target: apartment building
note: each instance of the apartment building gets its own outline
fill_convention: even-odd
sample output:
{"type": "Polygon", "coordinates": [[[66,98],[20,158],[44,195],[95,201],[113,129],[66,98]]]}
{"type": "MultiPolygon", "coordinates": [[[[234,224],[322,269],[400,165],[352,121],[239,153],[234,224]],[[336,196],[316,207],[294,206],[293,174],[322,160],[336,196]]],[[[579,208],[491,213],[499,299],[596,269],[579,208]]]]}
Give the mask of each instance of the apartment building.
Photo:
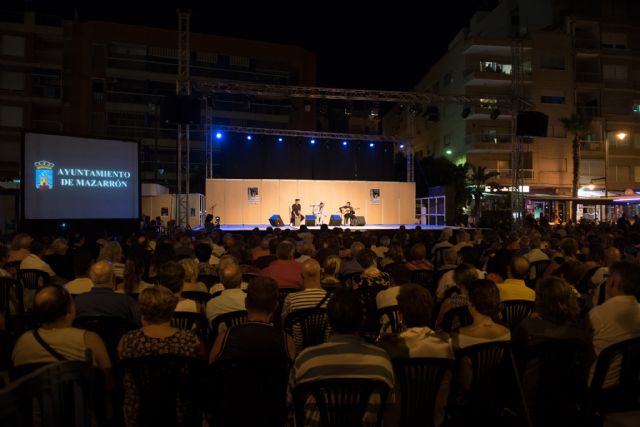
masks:
{"type": "MultiPolygon", "coordinates": [[[[417,157],[424,155],[446,156],[456,163],[469,163],[501,174],[494,181],[507,188],[512,182],[511,165],[513,117],[511,112],[497,107],[496,98],[520,94],[531,103],[531,108],[549,115],[547,138],[524,138],[522,145],[522,176],[532,199],[537,198],[560,199],[570,196],[573,171],[571,133],[567,133],[560,120],[578,110],[592,117],[592,130],[583,136],[580,182],[584,187],[580,195],[597,196],[604,194],[605,186],[609,193],[620,194],[640,188],[640,11],[639,2],[608,1],[565,2],[554,0],[504,0],[494,10],[477,12],[467,28],[462,28],[449,45],[448,52],[435,63],[414,90],[441,95],[466,95],[480,100],[470,105],[448,103],[430,107],[412,106],[412,111],[396,108],[383,118],[384,133],[410,135],[417,157]],[[513,79],[517,63],[521,64],[520,83],[514,92],[513,79]]],[[[552,210],[563,210],[567,206],[555,203],[552,210]]]]}
{"type": "MultiPolygon", "coordinates": [[[[0,179],[18,178],[21,132],[27,130],[76,135],[141,140],[141,175],[143,181],[161,183],[173,188],[176,184],[176,127],[162,123],[160,107],[164,98],[175,93],[178,64],[178,31],[95,21],[86,22],[72,21],[29,12],[1,14],[0,89],[0,140],[3,154],[0,159],[0,179]]],[[[314,86],[316,79],[316,55],[298,47],[193,33],[190,37],[190,73],[192,81],[225,80],[257,83],[314,86]]],[[[281,99],[256,99],[243,95],[201,93],[193,92],[212,110],[213,124],[272,128],[315,129],[315,107],[301,100],[281,99]]],[[[191,127],[191,190],[201,191],[205,167],[206,125],[191,127]]]]}

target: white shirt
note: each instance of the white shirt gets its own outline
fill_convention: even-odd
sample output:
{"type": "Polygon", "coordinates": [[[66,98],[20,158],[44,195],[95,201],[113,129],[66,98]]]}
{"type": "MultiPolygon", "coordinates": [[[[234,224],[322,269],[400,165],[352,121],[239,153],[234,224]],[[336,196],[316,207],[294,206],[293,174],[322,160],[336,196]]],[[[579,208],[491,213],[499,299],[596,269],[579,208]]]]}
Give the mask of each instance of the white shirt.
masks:
{"type": "MultiPolygon", "coordinates": [[[[612,297],[605,301],[602,305],[595,307],[588,313],[593,330],[593,346],[597,356],[606,348],[622,341],[640,336],[640,304],[633,295],[622,295],[612,297]]],[[[614,359],[604,381],[603,387],[606,388],[618,383],[620,367],[620,360],[614,359]]]]}
{"type": "Polygon", "coordinates": [[[533,248],[535,249],[532,249],[527,253],[522,256],[525,258],[531,263],[538,261],[544,260],[548,260],[549,258],[542,250],[538,248],[533,248]]]}
{"type": "MultiPolygon", "coordinates": [[[[456,285],[454,278],[454,268],[444,274],[440,279],[438,285],[436,292],[436,297],[438,301],[442,301],[447,290],[452,287],[456,285]]],[[[483,272],[475,268],[478,279],[484,279],[485,277],[483,272]]]]}
{"type": "Polygon", "coordinates": [[[49,265],[49,264],[45,262],[39,257],[33,254],[30,254],[22,260],[20,264],[20,269],[32,269],[39,270],[43,271],[53,278],[56,274],[49,265]]]}
{"type": "Polygon", "coordinates": [[[246,293],[241,289],[235,288],[237,289],[229,289],[225,290],[218,296],[209,300],[206,306],[206,316],[209,322],[210,322],[219,315],[235,311],[245,310],[245,303],[246,293]]]}

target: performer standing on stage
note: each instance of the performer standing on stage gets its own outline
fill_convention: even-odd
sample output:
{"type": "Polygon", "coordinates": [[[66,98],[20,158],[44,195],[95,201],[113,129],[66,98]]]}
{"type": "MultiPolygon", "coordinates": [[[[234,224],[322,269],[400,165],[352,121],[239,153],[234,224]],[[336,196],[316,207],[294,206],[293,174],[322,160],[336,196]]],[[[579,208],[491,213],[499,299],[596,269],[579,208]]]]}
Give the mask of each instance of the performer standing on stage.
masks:
{"type": "Polygon", "coordinates": [[[320,203],[316,208],[314,213],[316,217],[316,223],[317,225],[321,225],[324,223],[322,219],[326,216],[323,212],[324,207],[324,203],[320,201],[320,203]]]}
{"type": "Polygon", "coordinates": [[[301,213],[301,208],[300,199],[295,199],[294,203],[291,207],[291,216],[290,221],[291,225],[295,226],[299,226],[303,217],[301,213]]]}
{"type": "Polygon", "coordinates": [[[339,208],[344,217],[344,224],[345,226],[350,225],[353,218],[355,218],[355,213],[354,209],[349,201],[347,201],[345,205],[339,208]]]}

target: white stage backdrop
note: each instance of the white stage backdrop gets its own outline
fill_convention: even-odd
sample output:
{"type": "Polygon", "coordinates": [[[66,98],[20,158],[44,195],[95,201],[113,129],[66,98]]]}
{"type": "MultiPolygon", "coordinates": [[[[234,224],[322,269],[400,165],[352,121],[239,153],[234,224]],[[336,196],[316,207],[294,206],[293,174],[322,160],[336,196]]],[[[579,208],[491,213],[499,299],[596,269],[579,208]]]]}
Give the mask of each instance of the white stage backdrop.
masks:
{"type": "Polygon", "coordinates": [[[224,179],[208,179],[206,183],[206,209],[210,214],[214,205],[213,214],[221,216],[221,224],[266,224],[272,214],[279,214],[286,225],[289,220],[289,210],[295,199],[300,198],[303,214],[311,214],[312,206],[324,201],[326,214],[340,213],[338,209],[348,201],[356,208],[356,215],[365,217],[367,224],[413,224],[415,220],[415,183],[397,182],[351,181],[224,179]]]}

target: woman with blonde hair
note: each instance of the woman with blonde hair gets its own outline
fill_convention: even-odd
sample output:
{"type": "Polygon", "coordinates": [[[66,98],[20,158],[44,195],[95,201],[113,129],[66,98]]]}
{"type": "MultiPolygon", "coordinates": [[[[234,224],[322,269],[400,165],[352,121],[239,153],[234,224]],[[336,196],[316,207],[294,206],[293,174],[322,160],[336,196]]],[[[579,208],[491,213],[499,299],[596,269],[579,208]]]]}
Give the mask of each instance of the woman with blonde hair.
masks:
{"type": "Polygon", "coordinates": [[[208,292],[208,289],[205,284],[197,280],[199,273],[199,263],[195,260],[190,258],[179,260],[179,264],[184,268],[185,274],[182,291],[191,291],[208,292]]]}
{"type": "Polygon", "coordinates": [[[341,258],[336,255],[331,255],[326,257],[323,264],[323,273],[321,282],[322,286],[327,286],[332,287],[339,286],[341,282],[337,275],[339,273],[341,264],[341,258]]]}

